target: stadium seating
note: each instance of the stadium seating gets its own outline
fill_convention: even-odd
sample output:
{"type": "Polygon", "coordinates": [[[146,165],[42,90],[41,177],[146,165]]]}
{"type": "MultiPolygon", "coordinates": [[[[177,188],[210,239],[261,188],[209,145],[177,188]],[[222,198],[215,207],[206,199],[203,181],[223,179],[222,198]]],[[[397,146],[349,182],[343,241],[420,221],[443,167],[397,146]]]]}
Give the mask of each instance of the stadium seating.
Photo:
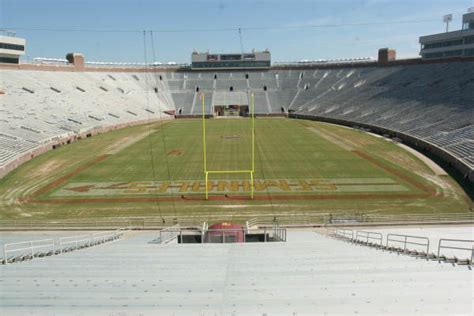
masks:
{"type": "Polygon", "coordinates": [[[144,74],[116,73],[111,74],[103,73],[78,73],[68,72],[3,70],[0,85],[5,91],[0,104],[0,168],[39,147],[76,136],[87,135],[91,130],[117,126],[154,119],[164,119],[170,117],[162,112],[174,108],[174,103],[168,86],[150,73],[147,78],[144,74]]]}
{"type": "Polygon", "coordinates": [[[290,230],[287,242],[236,244],[161,244],[151,243],[157,236],[157,232],[137,231],[118,240],[82,250],[0,266],[3,287],[12,290],[0,292],[0,310],[9,315],[20,308],[23,314],[48,315],[86,315],[101,315],[122,314],[126,308],[132,308],[144,315],[311,315],[331,312],[338,315],[358,314],[365,315],[443,315],[447,313],[467,314],[472,308],[472,271],[465,266],[442,264],[435,261],[414,258],[360,245],[356,245],[320,235],[310,230],[290,230]]]}
{"type": "Polygon", "coordinates": [[[39,146],[53,141],[86,133],[94,129],[168,117],[163,111],[176,110],[176,116],[200,115],[202,111],[200,95],[204,93],[206,114],[212,114],[213,97],[236,92],[254,93],[256,114],[280,114],[284,111],[299,116],[349,122],[363,126],[376,127],[403,134],[426,142],[443,149],[472,171],[474,164],[474,132],[473,115],[474,83],[471,76],[474,71],[474,62],[446,62],[437,64],[403,65],[387,67],[353,67],[327,69],[279,70],[242,72],[166,72],[146,75],[142,73],[70,72],[2,70],[0,86],[5,93],[1,96],[0,111],[0,167],[39,146]]]}
{"type": "MultiPolygon", "coordinates": [[[[405,134],[437,145],[464,161],[472,170],[473,164],[474,142],[473,106],[474,86],[469,78],[474,70],[474,63],[457,63],[403,66],[384,68],[368,68],[356,69],[350,77],[351,69],[339,75],[328,75],[324,80],[328,81],[307,95],[300,93],[292,107],[297,113],[317,117],[336,119],[380,127],[405,134]]],[[[311,87],[305,92],[312,90],[311,87]]]]}

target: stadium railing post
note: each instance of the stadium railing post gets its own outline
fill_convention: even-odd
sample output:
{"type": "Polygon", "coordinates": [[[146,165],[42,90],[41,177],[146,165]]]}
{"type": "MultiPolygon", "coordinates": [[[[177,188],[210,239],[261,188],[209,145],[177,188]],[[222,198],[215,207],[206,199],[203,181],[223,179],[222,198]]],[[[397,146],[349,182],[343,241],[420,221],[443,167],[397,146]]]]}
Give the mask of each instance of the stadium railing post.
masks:
{"type": "Polygon", "coordinates": [[[470,260],[471,266],[474,262],[473,259],[474,261],[474,245],[472,246],[471,255],[471,262],[470,260]]]}
{"type": "Polygon", "coordinates": [[[6,244],[3,245],[4,261],[5,266],[8,262],[7,257],[7,253],[6,244]]]}

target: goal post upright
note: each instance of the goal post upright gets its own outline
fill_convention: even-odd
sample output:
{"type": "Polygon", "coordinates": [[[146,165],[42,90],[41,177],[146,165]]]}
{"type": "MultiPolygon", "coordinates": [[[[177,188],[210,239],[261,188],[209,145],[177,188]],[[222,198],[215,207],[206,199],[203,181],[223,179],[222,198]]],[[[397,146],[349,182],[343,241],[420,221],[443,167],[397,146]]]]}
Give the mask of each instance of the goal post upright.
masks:
{"type": "Polygon", "coordinates": [[[208,200],[208,176],[209,174],[206,170],[205,175],[205,199],[208,200]]]}
{"type": "Polygon", "coordinates": [[[205,176],[205,195],[206,201],[208,198],[208,180],[207,161],[206,140],[206,133],[205,112],[205,97],[204,93],[201,93],[202,114],[202,124],[203,136],[202,134],[203,140],[203,164],[205,176]]]}
{"type": "Polygon", "coordinates": [[[254,95],[253,91],[250,96],[250,116],[251,122],[250,126],[251,138],[251,168],[247,170],[208,170],[207,165],[207,158],[206,135],[206,128],[205,101],[205,97],[204,93],[201,93],[202,115],[202,127],[203,149],[203,163],[205,178],[205,199],[208,200],[209,194],[209,175],[216,174],[250,174],[250,195],[251,199],[254,199],[254,183],[255,161],[255,118],[254,95]]]}
{"type": "Polygon", "coordinates": [[[255,198],[254,197],[254,182],[253,177],[255,170],[255,115],[254,98],[254,94],[252,91],[251,96],[250,104],[251,110],[250,109],[251,117],[251,130],[252,144],[251,153],[252,151],[251,171],[250,175],[251,177],[251,181],[250,185],[251,189],[251,199],[255,198]]]}

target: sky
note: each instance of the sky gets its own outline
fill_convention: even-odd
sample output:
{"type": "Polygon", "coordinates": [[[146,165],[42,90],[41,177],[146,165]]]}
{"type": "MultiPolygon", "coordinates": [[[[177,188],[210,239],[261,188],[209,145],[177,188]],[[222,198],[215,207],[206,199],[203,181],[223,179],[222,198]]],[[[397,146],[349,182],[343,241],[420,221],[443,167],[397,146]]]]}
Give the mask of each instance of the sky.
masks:
{"type": "Polygon", "coordinates": [[[132,62],[144,63],[146,50],[147,61],[189,63],[192,50],[222,53],[238,53],[243,51],[270,49],[273,62],[296,61],[306,59],[333,59],[363,57],[376,57],[378,49],[382,47],[396,48],[399,58],[417,57],[419,51],[418,36],[442,32],[446,29],[441,17],[446,14],[454,14],[450,30],[460,29],[462,17],[469,7],[474,7],[474,0],[231,0],[4,0],[0,0],[0,29],[16,30],[16,36],[27,39],[27,52],[23,60],[30,60],[35,57],[63,58],[69,52],[83,53],[87,61],[132,62]]]}

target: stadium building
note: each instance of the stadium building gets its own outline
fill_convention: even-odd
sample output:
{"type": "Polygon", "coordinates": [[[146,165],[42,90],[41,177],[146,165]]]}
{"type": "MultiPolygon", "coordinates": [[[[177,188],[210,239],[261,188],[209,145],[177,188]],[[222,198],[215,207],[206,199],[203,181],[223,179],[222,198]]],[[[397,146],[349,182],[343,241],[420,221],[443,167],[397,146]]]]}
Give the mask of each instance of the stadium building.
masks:
{"type": "Polygon", "coordinates": [[[395,49],[380,49],[379,60],[361,59],[272,63],[270,51],[220,54],[193,52],[190,65],[160,64],[155,61],[140,65],[90,62],[80,53],[68,53],[65,59],[40,58],[31,63],[17,63],[26,46],[23,39],[0,37],[0,206],[4,219],[0,220],[0,315],[399,315],[473,315],[473,265],[474,255],[472,193],[474,158],[474,59],[469,55],[472,14],[466,14],[465,30],[422,38],[422,58],[397,60],[395,49]]]}
{"type": "MultiPolygon", "coordinates": [[[[6,36],[0,35],[0,63],[13,64],[18,64],[21,55],[22,57],[25,53],[25,48],[26,42],[24,39],[12,36],[6,36]]],[[[10,33],[4,32],[8,34],[10,33]]]]}
{"type": "Polygon", "coordinates": [[[317,120],[357,127],[399,139],[409,145],[437,156],[456,168],[466,178],[473,180],[472,119],[471,115],[473,94],[471,72],[473,65],[470,59],[435,64],[421,60],[390,60],[355,62],[342,62],[335,64],[313,64],[279,65],[265,70],[249,69],[207,69],[200,71],[189,67],[161,68],[106,66],[88,65],[80,54],[69,54],[66,63],[20,64],[14,70],[7,64],[3,64],[2,113],[0,140],[3,144],[0,163],[0,174],[3,176],[24,162],[44,152],[75,140],[118,128],[143,123],[152,120],[189,118],[202,116],[215,117],[230,115],[244,116],[248,114],[250,102],[253,97],[256,116],[267,117],[279,116],[317,120]],[[148,108],[146,94],[139,92],[149,89],[155,94],[155,109],[148,108]],[[15,113],[19,100],[24,114],[20,116],[15,113]],[[449,73],[449,80],[442,78],[449,73]]]}
{"type": "Polygon", "coordinates": [[[425,36],[420,37],[421,50],[420,54],[423,59],[433,59],[474,56],[474,11],[463,15],[462,23],[463,22],[461,30],[425,36]]]}
{"type": "Polygon", "coordinates": [[[271,65],[271,53],[267,50],[260,52],[252,51],[251,53],[233,54],[216,54],[207,52],[203,53],[193,52],[191,56],[191,69],[196,70],[203,69],[201,70],[232,69],[269,69],[271,65]]]}

